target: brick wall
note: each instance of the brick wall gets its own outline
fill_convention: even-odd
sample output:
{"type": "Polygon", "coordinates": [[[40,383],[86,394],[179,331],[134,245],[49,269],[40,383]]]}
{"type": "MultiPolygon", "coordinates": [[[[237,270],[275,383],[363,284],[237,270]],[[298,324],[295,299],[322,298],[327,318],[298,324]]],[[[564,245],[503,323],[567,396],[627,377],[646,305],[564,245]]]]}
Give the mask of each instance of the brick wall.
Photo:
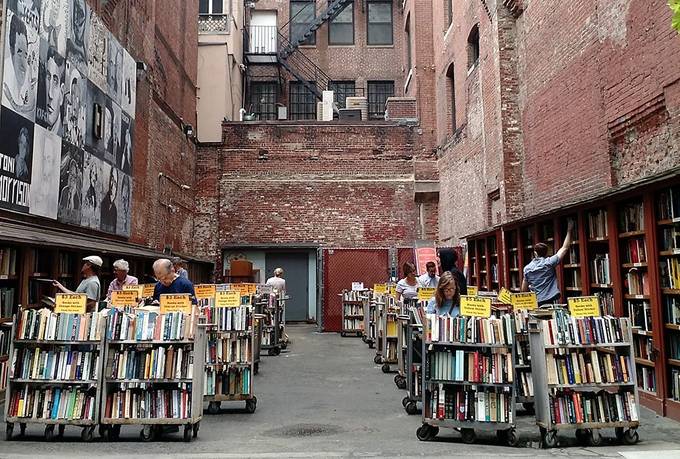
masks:
{"type": "Polygon", "coordinates": [[[393,97],[388,99],[386,105],[386,119],[391,120],[400,120],[413,121],[418,119],[417,114],[417,99],[413,97],[393,97]]]}

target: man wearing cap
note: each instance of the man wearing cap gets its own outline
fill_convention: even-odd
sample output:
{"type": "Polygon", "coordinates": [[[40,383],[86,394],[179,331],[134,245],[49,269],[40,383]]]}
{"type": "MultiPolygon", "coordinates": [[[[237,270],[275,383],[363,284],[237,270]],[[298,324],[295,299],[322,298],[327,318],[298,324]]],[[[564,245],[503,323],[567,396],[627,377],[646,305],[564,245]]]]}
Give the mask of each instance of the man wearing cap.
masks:
{"type": "Polygon", "coordinates": [[[74,292],[66,288],[59,281],[54,281],[53,285],[59,289],[62,293],[85,293],[87,297],[87,308],[88,312],[95,311],[101,295],[101,285],[98,277],[103,261],[101,257],[94,255],[83,258],[84,262],[81,271],[83,279],[77,288],[74,292]]]}

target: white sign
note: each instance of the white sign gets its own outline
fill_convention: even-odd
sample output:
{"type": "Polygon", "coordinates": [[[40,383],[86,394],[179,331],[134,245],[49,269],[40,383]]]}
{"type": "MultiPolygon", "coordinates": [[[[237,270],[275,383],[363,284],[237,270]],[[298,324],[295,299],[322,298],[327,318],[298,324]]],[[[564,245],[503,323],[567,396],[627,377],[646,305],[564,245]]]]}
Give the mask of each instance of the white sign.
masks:
{"type": "Polygon", "coordinates": [[[364,286],[363,282],[352,282],[352,291],[362,291],[364,290],[364,286]]]}

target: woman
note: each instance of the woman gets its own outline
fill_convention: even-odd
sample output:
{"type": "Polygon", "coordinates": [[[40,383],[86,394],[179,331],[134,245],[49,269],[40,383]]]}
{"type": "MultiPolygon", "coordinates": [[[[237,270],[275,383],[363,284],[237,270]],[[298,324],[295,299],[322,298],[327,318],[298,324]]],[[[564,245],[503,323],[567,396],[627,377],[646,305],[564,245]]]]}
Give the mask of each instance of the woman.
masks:
{"type": "Polygon", "coordinates": [[[460,293],[456,282],[452,274],[447,271],[441,276],[436,290],[435,297],[430,300],[427,306],[427,313],[441,315],[445,315],[456,316],[460,314],[460,293]]]}
{"type": "Polygon", "coordinates": [[[403,266],[404,278],[398,281],[396,288],[397,300],[403,299],[404,300],[413,300],[417,299],[418,294],[417,290],[419,286],[415,265],[410,262],[406,262],[403,266]]]}

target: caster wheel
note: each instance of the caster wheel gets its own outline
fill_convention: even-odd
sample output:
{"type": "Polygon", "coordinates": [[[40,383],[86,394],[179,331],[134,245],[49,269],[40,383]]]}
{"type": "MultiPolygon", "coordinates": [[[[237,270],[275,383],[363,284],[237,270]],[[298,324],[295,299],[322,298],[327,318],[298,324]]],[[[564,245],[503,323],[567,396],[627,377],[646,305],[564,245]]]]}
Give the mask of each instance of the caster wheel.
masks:
{"type": "Polygon", "coordinates": [[[54,425],[47,425],[45,428],[44,436],[46,441],[52,441],[54,438],[54,425]]]}
{"type": "Polygon", "coordinates": [[[143,441],[145,442],[149,442],[153,439],[154,435],[154,433],[153,426],[149,425],[145,425],[140,432],[140,436],[143,441]]]}
{"type": "Polygon", "coordinates": [[[627,445],[632,445],[636,444],[639,440],[639,436],[638,432],[634,429],[627,429],[623,435],[623,443],[627,445]]]}
{"type": "Polygon", "coordinates": [[[109,431],[109,426],[102,424],[101,423],[98,427],[98,433],[100,437],[101,438],[108,439],[109,431]]]}
{"type": "Polygon", "coordinates": [[[401,376],[402,375],[396,374],[393,379],[396,386],[399,387],[401,376]]]}
{"type": "Polygon", "coordinates": [[[510,429],[506,431],[505,439],[508,446],[515,447],[519,445],[519,437],[515,429],[510,429]]]}
{"type": "Polygon", "coordinates": [[[183,438],[185,442],[191,442],[193,437],[193,426],[190,424],[188,424],[184,426],[183,438]]]}
{"type": "Polygon", "coordinates": [[[368,344],[369,348],[370,349],[374,349],[375,347],[375,346],[372,342],[368,344]]]}
{"type": "Polygon", "coordinates": [[[65,425],[59,425],[58,428],[58,438],[63,438],[65,430],[65,425]]]}
{"type": "Polygon", "coordinates": [[[280,355],[281,353],[281,348],[277,347],[278,348],[274,348],[274,352],[273,355],[276,356],[280,355]]]}
{"type": "Polygon", "coordinates": [[[382,361],[382,357],[380,355],[376,355],[373,360],[375,364],[380,364],[382,361]]]}
{"type": "Polygon", "coordinates": [[[410,400],[411,399],[407,396],[405,396],[402,400],[402,406],[405,408],[408,403],[410,400]]]}
{"type": "Polygon", "coordinates": [[[598,429],[593,429],[589,431],[588,436],[588,442],[590,446],[595,446],[593,447],[601,446],[603,442],[603,439],[598,429]]]}
{"type": "Polygon", "coordinates": [[[253,399],[247,400],[246,401],[246,411],[249,413],[254,413],[256,410],[257,405],[257,401],[256,397],[251,398],[253,399]]]}
{"type": "Polygon", "coordinates": [[[405,409],[406,413],[410,415],[414,415],[418,413],[417,404],[415,401],[410,401],[406,404],[405,409]]]}
{"type": "Polygon", "coordinates": [[[288,343],[286,343],[288,342],[284,343],[281,345],[281,349],[285,350],[286,348],[287,350],[288,343]]]}
{"type": "Polygon", "coordinates": [[[220,411],[220,406],[221,406],[220,402],[209,402],[208,409],[208,413],[214,415],[218,414],[220,411]]]}
{"type": "Polygon", "coordinates": [[[81,439],[85,442],[91,442],[93,439],[93,435],[94,427],[91,427],[87,426],[89,427],[84,427],[81,433],[81,439]]]}
{"type": "Polygon", "coordinates": [[[396,384],[398,388],[402,390],[406,389],[406,379],[402,377],[401,377],[396,384]]]}
{"type": "Polygon", "coordinates": [[[197,438],[198,433],[200,425],[200,421],[193,425],[193,437],[194,439],[197,438]]]}
{"type": "Polygon", "coordinates": [[[361,336],[362,341],[365,343],[367,342],[367,340],[366,336],[361,336]]]}
{"type": "Polygon", "coordinates": [[[463,428],[462,430],[461,428],[461,434],[463,442],[467,444],[471,444],[475,442],[476,440],[476,435],[474,429],[467,428],[463,428]]]}
{"type": "Polygon", "coordinates": [[[427,424],[423,424],[417,429],[416,434],[417,438],[421,441],[430,441],[436,437],[436,433],[438,433],[438,429],[431,426],[427,424]],[[435,429],[437,429],[437,431],[435,434],[435,429]]]}
{"type": "Polygon", "coordinates": [[[6,435],[5,437],[6,441],[10,441],[12,439],[14,427],[14,425],[15,424],[7,422],[9,423],[6,423],[6,435]]]}
{"type": "Polygon", "coordinates": [[[254,369],[253,371],[256,376],[259,372],[259,362],[258,362],[254,364],[254,369]]]}
{"type": "Polygon", "coordinates": [[[553,448],[557,446],[557,431],[548,431],[541,427],[541,435],[544,448],[553,448]]]}
{"type": "Polygon", "coordinates": [[[120,437],[121,425],[114,425],[111,429],[112,440],[116,441],[119,440],[120,437]]]}
{"type": "Polygon", "coordinates": [[[390,371],[390,365],[388,364],[383,364],[382,368],[381,368],[383,373],[389,373],[390,371]]]}
{"type": "Polygon", "coordinates": [[[348,335],[344,332],[341,332],[341,337],[345,337],[348,335]]]}
{"type": "Polygon", "coordinates": [[[587,429],[577,429],[575,432],[575,437],[577,441],[580,445],[587,445],[588,443],[588,433],[587,429]]]}
{"type": "Polygon", "coordinates": [[[535,410],[534,405],[533,403],[523,403],[522,406],[526,414],[531,415],[535,414],[535,410]]]}
{"type": "Polygon", "coordinates": [[[21,423],[19,424],[20,428],[20,433],[19,433],[22,438],[25,434],[26,428],[27,427],[26,423],[21,423]]]}

